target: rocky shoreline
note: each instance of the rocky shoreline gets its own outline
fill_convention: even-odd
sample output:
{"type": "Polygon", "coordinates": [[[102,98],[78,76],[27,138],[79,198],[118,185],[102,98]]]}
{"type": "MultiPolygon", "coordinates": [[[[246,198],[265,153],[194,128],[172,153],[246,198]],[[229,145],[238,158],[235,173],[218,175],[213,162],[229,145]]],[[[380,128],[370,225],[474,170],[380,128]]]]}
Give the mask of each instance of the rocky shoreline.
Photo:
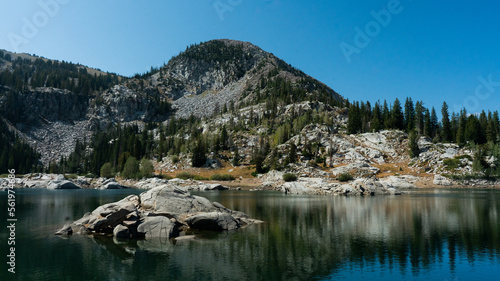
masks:
{"type": "MultiPolygon", "coordinates": [[[[289,194],[336,195],[362,196],[367,195],[398,195],[408,189],[425,188],[500,188],[500,181],[490,181],[478,179],[454,180],[439,174],[432,176],[394,175],[378,178],[373,175],[365,177],[358,177],[344,183],[322,175],[299,176],[296,181],[287,182],[283,180],[284,172],[272,171],[255,179],[248,179],[244,187],[237,181],[219,183],[210,181],[183,180],[177,178],[169,180],[157,178],[142,179],[138,181],[100,178],[91,178],[80,176],[73,178],[67,176],[55,174],[33,174],[16,178],[14,188],[38,188],[58,190],[63,189],[96,189],[100,190],[123,189],[133,189],[150,190],[168,184],[173,185],[184,191],[206,191],[236,189],[265,190],[274,190],[289,194]]],[[[6,189],[8,181],[0,178],[0,191],[6,189]]]]}
{"type": "MultiPolygon", "coordinates": [[[[74,178],[70,178],[64,175],[58,174],[33,174],[15,178],[14,188],[37,188],[58,190],[61,189],[94,189],[101,190],[124,189],[142,189],[147,190],[167,184],[171,184],[175,185],[180,189],[187,191],[199,191],[226,190],[229,188],[217,183],[205,183],[200,181],[176,179],[168,180],[156,178],[143,179],[138,181],[126,180],[119,180],[112,178],[92,178],[81,176],[74,178]]],[[[7,179],[0,179],[0,190],[7,185],[7,179]]]]}

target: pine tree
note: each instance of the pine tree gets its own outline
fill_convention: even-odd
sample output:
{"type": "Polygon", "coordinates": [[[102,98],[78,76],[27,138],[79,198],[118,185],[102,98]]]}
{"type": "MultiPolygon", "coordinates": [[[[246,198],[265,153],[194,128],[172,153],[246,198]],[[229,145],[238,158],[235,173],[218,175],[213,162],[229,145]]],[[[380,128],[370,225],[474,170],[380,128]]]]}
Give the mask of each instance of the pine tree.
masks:
{"type": "Polygon", "coordinates": [[[370,128],[372,132],[377,132],[381,130],[382,126],[382,121],[381,123],[382,115],[379,103],[377,102],[374,107],[372,115],[371,125],[370,128]]]}
{"type": "Polygon", "coordinates": [[[270,159],[270,164],[271,170],[275,170],[277,168],[278,162],[278,152],[276,147],[274,147],[271,152],[270,159]]]}
{"type": "Polygon", "coordinates": [[[466,126],[465,134],[465,138],[467,141],[471,141],[475,143],[475,144],[479,144],[481,139],[480,125],[478,120],[476,116],[474,115],[469,115],[466,126]]]}
{"type": "Polygon", "coordinates": [[[418,146],[418,139],[419,137],[415,130],[412,130],[409,135],[409,141],[408,145],[409,147],[409,155],[411,158],[418,157],[420,153],[420,150],[418,146]]]}
{"type": "Polygon", "coordinates": [[[439,124],[437,115],[434,107],[432,107],[430,118],[429,128],[430,130],[430,134],[429,136],[434,139],[438,134],[438,128],[439,124]]]}
{"type": "Polygon", "coordinates": [[[12,154],[11,153],[8,161],[8,169],[15,169],[17,168],[16,164],[14,160],[14,155],[12,154]]]}
{"type": "Polygon", "coordinates": [[[459,115],[454,112],[453,112],[451,116],[450,129],[451,127],[451,142],[452,142],[456,141],[458,128],[459,119],[459,115]]]}
{"type": "Polygon", "coordinates": [[[396,98],[392,108],[391,115],[391,128],[395,129],[404,130],[404,117],[401,106],[400,101],[396,98]]]}
{"type": "Polygon", "coordinates": [[[347,127],[349,135],[350,134],[354,134],[359,133],[361,132],[362,122],[361,115],[359,107],[359,104],[352,104],[349,109],[348,118],[348,122],[347,127]]]}
{"type": "Polygon", "coordinates": [[[255,151],[254,152],[252,162],[255,164],[257,173],[261,174],[266,172],[266,170],[264,166],[264,161],[266,156],[263,152],[262,150],[257,150],[255,151]]]}
{"type": "Polygon", "coordinates": [[[236,167],[237,166],[239,166],[240,157],[239,152],[237,144],[234,149],[234,155],[232,161],[232,165],[236,167]]]}
{"type": "Polygon", "coordinates": [[[479,117],[478,122],[479,120],[480,132],[478,142],[479,144],[483,144],[487,142],[486,134],[486,130],[488,126],[488,119],[484,110],[480,113],[479,117]]]}
{"type": "Polygon", "coordinates": [[[464,145],[466,142],[466,135],[465,135],[467,120],[467,115],[466,110],[465,108],[460,111],[460,114],[458,118],[458,126],[456,134],[456,143],[460,145],[464,145]]]}
{"type": "Polygon", "coordinates": [[[295,143],[292,142],[289,149],[288,158],[288,162],[291,163],[296,163],[297,159],[297,148],[295,144],[295,143]]]}
{"type": "Polygon", "coordinates": [[[407,132],[411,132],[415,127],[414,121],[415,113],[414,105],[412,100],[410,96],[409,98],[406,98],[404,116],[404,127],[406,131],[407,132]]]}
{"type": "Polygon", "coordinates": [[[452,136],[450,119],[449,118],[448,107],[445,101],[442,106],[442,110],[441,111],[442,115],[442,119],[441,123],[442,127],[441,134],[441,140],[444,142],[448,142],[452,141],[452,136]]]}
{"type": "Polygon", "coordinates": [[[488,142],[496,143],[498,141],[497,138],[499,132],[498,131],[498,122],[496,118],[497,118],[498,118],[498,114],[496,111],[496,116],[495,118],[495,114],[493,114],[489,113],[487,129],[486,130],[486,137],[488,142]]]}
{"type": "Polygon", "coordinates": [[[415,125],[416,133],[420,135],[424,134],[424,111],[425,109],[422,101],[417,101],[415,107],[415,125]]]}
{"type": "Polygon", "coordinates": [[[382,123],[384,129],[388,129],[391,128],[392,124],[391,123],[391,118],[389,108],[386,100],[384,100],[383,111],[382,115],[383,117],[381,121],[383,121],[383,125],[382,123]]]}
{"type": "Polygon", "coordinates": [[[206,149],[203,138],[200,136],[196,142],[196,144],[192,152],[192,156],[191,161],[193,167],[201,167],[205,164],[207,160],[206,153],[206,149]]]}

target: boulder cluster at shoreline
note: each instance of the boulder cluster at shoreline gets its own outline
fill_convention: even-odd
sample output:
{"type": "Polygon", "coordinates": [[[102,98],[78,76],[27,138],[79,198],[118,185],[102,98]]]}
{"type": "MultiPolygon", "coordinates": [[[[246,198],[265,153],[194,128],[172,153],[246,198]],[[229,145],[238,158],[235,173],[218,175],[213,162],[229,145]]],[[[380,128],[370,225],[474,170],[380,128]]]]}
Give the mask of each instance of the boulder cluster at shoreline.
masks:
{"type": "MultiPolygon", "coordinates": [[[[340,182],[324,175],[299,176],[296,181],[286,182],[282,179],[284,172],[273,171],[252,180],[252,190],[274,190],[289,194],[334,195],[362,196],[367,195],[399,195],[407,189],[425,188],[495,188],[500,186],[500,182],[477,179],[454,180],[439,174],[432,176],[394,175],[378,178],[373,175],[364,177],[360,176],[345,182],[340,182]]],[[[216,182],[205,182],[193,180],[151,178],[138,180],[125,180],[101,178],[90,178],[82,176],[73,177],[57,174],[46,174],[38,173],[15,178],[14,188],[36,188],[57,190],[72,189],[95,189],[100,190],[123,189],[134,189],[149,190],[167,184],[171,184],[184,191],[207,191],[222,190],[235,189],[241,189],[236,181],[221,184],[216,182]]],[[[0,178],[0,191],[6,189],[8,180],[0,178]]]]}

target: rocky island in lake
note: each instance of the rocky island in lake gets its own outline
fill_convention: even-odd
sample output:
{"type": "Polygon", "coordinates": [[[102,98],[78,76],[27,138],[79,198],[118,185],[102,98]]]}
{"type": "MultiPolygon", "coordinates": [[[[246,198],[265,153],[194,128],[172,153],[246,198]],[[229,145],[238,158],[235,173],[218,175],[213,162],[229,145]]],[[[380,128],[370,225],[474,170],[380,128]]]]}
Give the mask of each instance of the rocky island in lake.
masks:
{"type": "Polygon", "coordinates": [[[55,234],[60,235],[70,235],[74,233],[112,235],[118,238],[157,238],[163,240],[177,237],[190,229],[220,231],[237,229],[249,225],[262,222],[258,220],[249,218],[245,213],[231,210],[216,202],[211,202],[204,197],[194,196],[173,184],[166,184],[154,188],[139,195],[131,195],[117,202],[105,204],[86,214],[80,219],[69,225],[66,225],[55,234]]]}

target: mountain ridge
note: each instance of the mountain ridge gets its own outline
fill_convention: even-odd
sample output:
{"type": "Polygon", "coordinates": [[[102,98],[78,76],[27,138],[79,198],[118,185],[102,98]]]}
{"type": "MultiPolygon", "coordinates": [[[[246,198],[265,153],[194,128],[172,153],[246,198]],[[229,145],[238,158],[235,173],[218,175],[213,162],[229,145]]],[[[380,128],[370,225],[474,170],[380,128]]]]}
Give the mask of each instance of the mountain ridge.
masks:
{"type": "MultiPolygon", "coordinates": [[[[289,97],[287,101],[276,98],[277,103],[291,103],[305,98],[343,101],[342,97],[326,85],[291,66],[275,56],[248,42],[225,39],[220,39],[192,45],[183,52],[171,59],[166,65],[147,74],[128,78],[111,73],[107,73],[78,64],[56,61],[27,54],[18,54],[6,51],[0,51],[0,106],[3,118],[15,127],[20,137],[41,153],[43,166],[69,155],[77,143],[89,140],[93,131],[106,129],[117,124],[139,123],[140,127],[149,122],[164,122],[174,115],[178,118],[187,118],[193,115],[199,118],[207,118],[228,107],[238,108],[262,102],[275,95],[277,86],[287,87],[286,91],[298,93],[297,97],[289,97]],[[282,81],[280,85],[268,85],[276,80],[282,81]],[[43,78],[39,75],[43,69],[43,78]]],[[[286,97],[291,93],[281,93],[286,97]]]]}

